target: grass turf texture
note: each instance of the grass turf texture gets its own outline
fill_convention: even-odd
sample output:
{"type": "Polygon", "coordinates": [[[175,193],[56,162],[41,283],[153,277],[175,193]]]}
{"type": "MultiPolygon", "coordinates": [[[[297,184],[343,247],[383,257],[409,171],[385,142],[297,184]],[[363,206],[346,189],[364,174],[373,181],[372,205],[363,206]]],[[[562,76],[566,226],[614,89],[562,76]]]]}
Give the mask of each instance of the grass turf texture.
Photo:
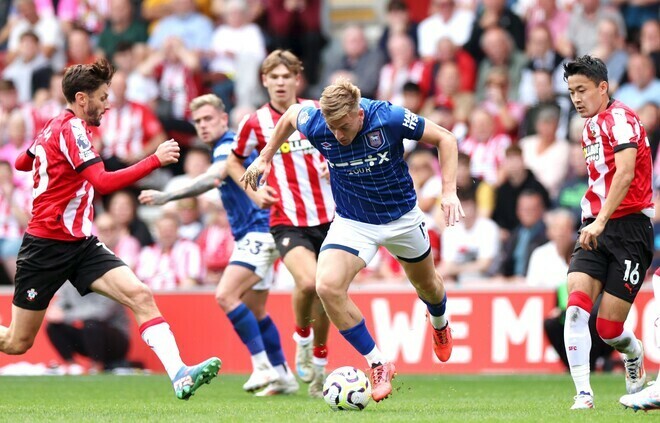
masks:
{"type": "Polygon", "coordinates": [[[379,422],[454,421],[466,422],[501,421],[525,421],[544,422],[577,421],[620,422],[626,419],[660,417],[660,411],[646,413],[626,410],[618,403],[618,398],[625,393],[624,376],[620,374],[592,376],[592,386],[596,392],[596,409],[570,411],[574,389],[569,375],[535,376],[399,376],[395,379],[393,396],[378,404],[371,401],[363,412],[333,412],[322,399],[312,399],[306,396],[307,384],[301,384],[300,394],[283,397],[256,398],[240,389],[247,376],[220,375],[212,383],[203,387],[188,402],[175,399],[171,385],[165,376],[104,376],[60,377],[0,377],[0,421],[14,422],[57,421],[80,422],[118,421],[135,422],[148,421],[167,422],[316,422],[339,421],[379,422]]]}

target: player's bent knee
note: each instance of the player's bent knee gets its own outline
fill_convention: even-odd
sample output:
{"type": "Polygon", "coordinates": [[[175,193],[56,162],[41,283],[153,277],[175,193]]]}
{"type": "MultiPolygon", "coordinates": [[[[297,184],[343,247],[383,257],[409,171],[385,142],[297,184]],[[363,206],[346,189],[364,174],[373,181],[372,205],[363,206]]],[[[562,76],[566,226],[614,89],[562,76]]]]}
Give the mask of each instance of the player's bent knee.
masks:
{"type": "Polygon", "coordinates": [[[596,329],[599,335],[606,343],[611,344],[608,342],[617,338],[623,333],[624,327],[624,322],[619,322],[613,321],[598,317],[596,321],[596,329]]]}
{"type": "Polygon", "coordinates": [[[340,288],[339,284],[332,283],[329,281],[325,281],[321,279],[316,283],[316,292],[318,295],[324,302],[338,297],[346,294],[346,291],[340,288]]]}
{"type": "Polygon", "coordinates": [[[217,292],[215,296],[216,301],[219,306],[223,311],[227,312],[234,308],[233,306],[240,300],[230,293],[226,292],[217,292]]]}
{"type": "Polygon", "coordinates": [[[21,355],[27,352],[33,345],[35,339],[22,338],[24,339],[15,340],[6,345],[4,352],[10,355],[21,355]]]}
{"type": "Polygon", "coordinates": [[[133,309],[138,308],[148,308],[156,305],[155,304],[153,294],[150,288],[145,284],[140,283],[130,287],[125,294],[127,295],[129,303],[127,305],[133,309]]]}

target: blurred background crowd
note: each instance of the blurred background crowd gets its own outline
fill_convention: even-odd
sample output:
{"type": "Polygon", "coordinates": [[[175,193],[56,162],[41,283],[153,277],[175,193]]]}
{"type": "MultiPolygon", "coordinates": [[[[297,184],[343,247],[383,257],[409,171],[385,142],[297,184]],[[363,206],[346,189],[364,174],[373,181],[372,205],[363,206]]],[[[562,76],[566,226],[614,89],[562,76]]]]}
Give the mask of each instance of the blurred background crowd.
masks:
{"type": "MultiPolygon", "coordinates": [[[[173,137],[183,145],[184,155],[179,165],[156,172],[132,188],[98,200],[95,226],[98,236],[154,289],[175,289],[216,284],[230,256],[233,241],[217,191],[155,209],[137,203],[140,188],[172,189],[204,172],[210,164],[210,153],[196,138],[188,106],[190,99],[207,92],[216,93],[226,103],[234,130],[242,118],[268,100],[258,75],[262,59],[275,48],[289,48],[303,60],[305,68],[299,96],[316,99],[325,85],[342,75],[359,85],[364,96],[399,104],[453,131],[459,141],[458,192],[467,216],[455,227],[445,229],[437,207],[442,185],[436,151],[407,141],[407,160],[422,209],[426,212],[438,268],[446,280],[460,284],[503,282],[555,288],[564,283],[587,179],[580,141],[584,124],[572,109],[561,65],[577,55],[593,54],[607,64],[611,94],[637,111],[646,129],[655,160],[660,140],[660,1],[644,0],[282,0],[0,0],[0,231],[1,283],[11,285],[18,249],[29,216],[32,176],[12,170],[17,154],[28,147],[42,126],[66,107],[60,86],[65,66],[92,62],[101,55],[111,60],[118,70],[111,85],[111,107],[93,139],[109,170],[125,167],[152,153],[163,140],[173,137]]],[[[404,278],[396,261],[384,250],[359,276],[359,282],[400,283],[404,278]]],[[[660,212],[655,237],[660,248],[660,212]]],[[[659,255],[650,272],[660,265],[659,255]]]]}

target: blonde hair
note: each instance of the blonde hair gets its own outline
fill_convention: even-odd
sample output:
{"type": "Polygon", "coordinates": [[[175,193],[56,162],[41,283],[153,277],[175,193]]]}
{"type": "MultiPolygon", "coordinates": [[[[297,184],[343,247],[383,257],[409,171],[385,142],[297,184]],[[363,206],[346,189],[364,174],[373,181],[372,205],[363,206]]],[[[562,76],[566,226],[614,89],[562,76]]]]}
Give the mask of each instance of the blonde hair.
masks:
{"type": "Polygon", "coordinates": [[[225,112],[225,107],[223,102],[217,95],[213,94],[204,94],[206,95],[199,96],[195,98],[190,102],[189,107],[192,112],[196,111],[206,105],[210,105],[216,109],[221,112],[225,112]]]}
{"type": "Polygon", "coordinates": [[[261,74],[266,75],[278,66],[283,65],[291,72],[296,75],[301,74],[304,68],[301,60],[293,53],[287,50],[277,49],[268,55],[263,62],[261,66],[261,74]]]}
{"type": "Polygon", "coordinates": [[[327,122],[333,122],[339,120],[350,113],[358,111],[361,98],[361,93],[359,88],[353,84],[347,79],[343,78],[339,78],[332,84],[326,87],[321,94],[320,101],[321,111],[327,122]]]}

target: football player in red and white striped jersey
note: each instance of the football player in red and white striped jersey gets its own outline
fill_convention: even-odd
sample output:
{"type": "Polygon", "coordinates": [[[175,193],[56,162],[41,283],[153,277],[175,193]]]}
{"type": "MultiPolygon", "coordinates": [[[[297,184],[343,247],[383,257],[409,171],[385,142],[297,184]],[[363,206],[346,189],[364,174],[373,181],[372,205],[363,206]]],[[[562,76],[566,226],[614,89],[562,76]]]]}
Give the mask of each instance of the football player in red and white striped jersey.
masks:
{"type": "Polygon", "coordinates": [[[88,65],[75,65],[67,69],[62,82],[62,88],[68,103],[67,109],[48,123],[28,150],[18,157],[15,166],[18,170],[28,171],[32,169],[34,180],[32,215],[18,255],[11,323],[9,327],[0,326],[0,351],[10,354],[23,354],[31,347],[42,323],[47,308],[55,292],[68,280],[83,295],[93,291],[103,294],[129,307],[135,315],[143,339],[154,351],[163,364],[172,381],[176,397],[187,400],[204,383],[216,376],[221,363],[219,359],[213,358],[191,368],[183,363],[173,334],[157,308],[151,290],[138,279],[128,266],[91,233],[93,214],[92,202],[95,191],[107,193],[132,184],[159,167],[178,162],[179,146],[173,139],[162,143],[154,154],[127,168],[116,172],[107,172],[89,137],[89,127],[98,127],[103,115],[108,108],[108,89],[114,70],[106,59],[98,59],[95,63],[88,65]]]}
{"type": "MultiPolygon", "coordinates": [[[[262,188],[258,191],[247,190],[248,195],[262,208],[272,205],[270,219],[271,232],[284,263],[293,276],[295,283],[293,298],[296,327],[294,338],[297,342],[296,365],[298,374],[304,382],[310,383],[309,395],[321,397],[327,355],[327,338],[329,321],[315,291],[315,280],[317,256],[334,214],[334,204],[329,182],[324,175],[325,159],[299,132],[295,132],[282,146],[273,159],[273,170],[262,188]]],[[[297,103],[315,105],[315,101],[297,99],[296,92],[303,68],[301,61],[289,51],[276,50],[265,59],[261,67],[262,83],[267,89],[271,101],[246,118],[240,123],[233,153],[227,160],[228,172],[238,183],[245,170],[242,163],[256,148],[259,152],[265,147],[277,122],[290,105],[297,103]]]]}
{"type": "Polygon", "coordinates": [[[566,313],[565,334],[566,351],[577,393],[572,409],[594,408],[594,399],[589,380],[589,356],[591,345],[588,323],[593,303],[602,292],[602,301],[598,313],[596,329],[603,340],[622,353],[626,370],[626,387],[629,395],[644,388],[645,379],[643,346],[630,329],[624,328],[624,323],[652,259],[654,238],[650,217],[654,215],[651,184],[652,174],[650,147],[644,128],[635,112],[624,104],[609,97],[607,68],[601,60],[590,56],[583,56],[564,65],[564,74],[572,101],[581,117],[586,118],[581,140],[589,176],[589,186],[582,201],[582,225],[568,271],[568,287],[569,295],[566,313]]]}

